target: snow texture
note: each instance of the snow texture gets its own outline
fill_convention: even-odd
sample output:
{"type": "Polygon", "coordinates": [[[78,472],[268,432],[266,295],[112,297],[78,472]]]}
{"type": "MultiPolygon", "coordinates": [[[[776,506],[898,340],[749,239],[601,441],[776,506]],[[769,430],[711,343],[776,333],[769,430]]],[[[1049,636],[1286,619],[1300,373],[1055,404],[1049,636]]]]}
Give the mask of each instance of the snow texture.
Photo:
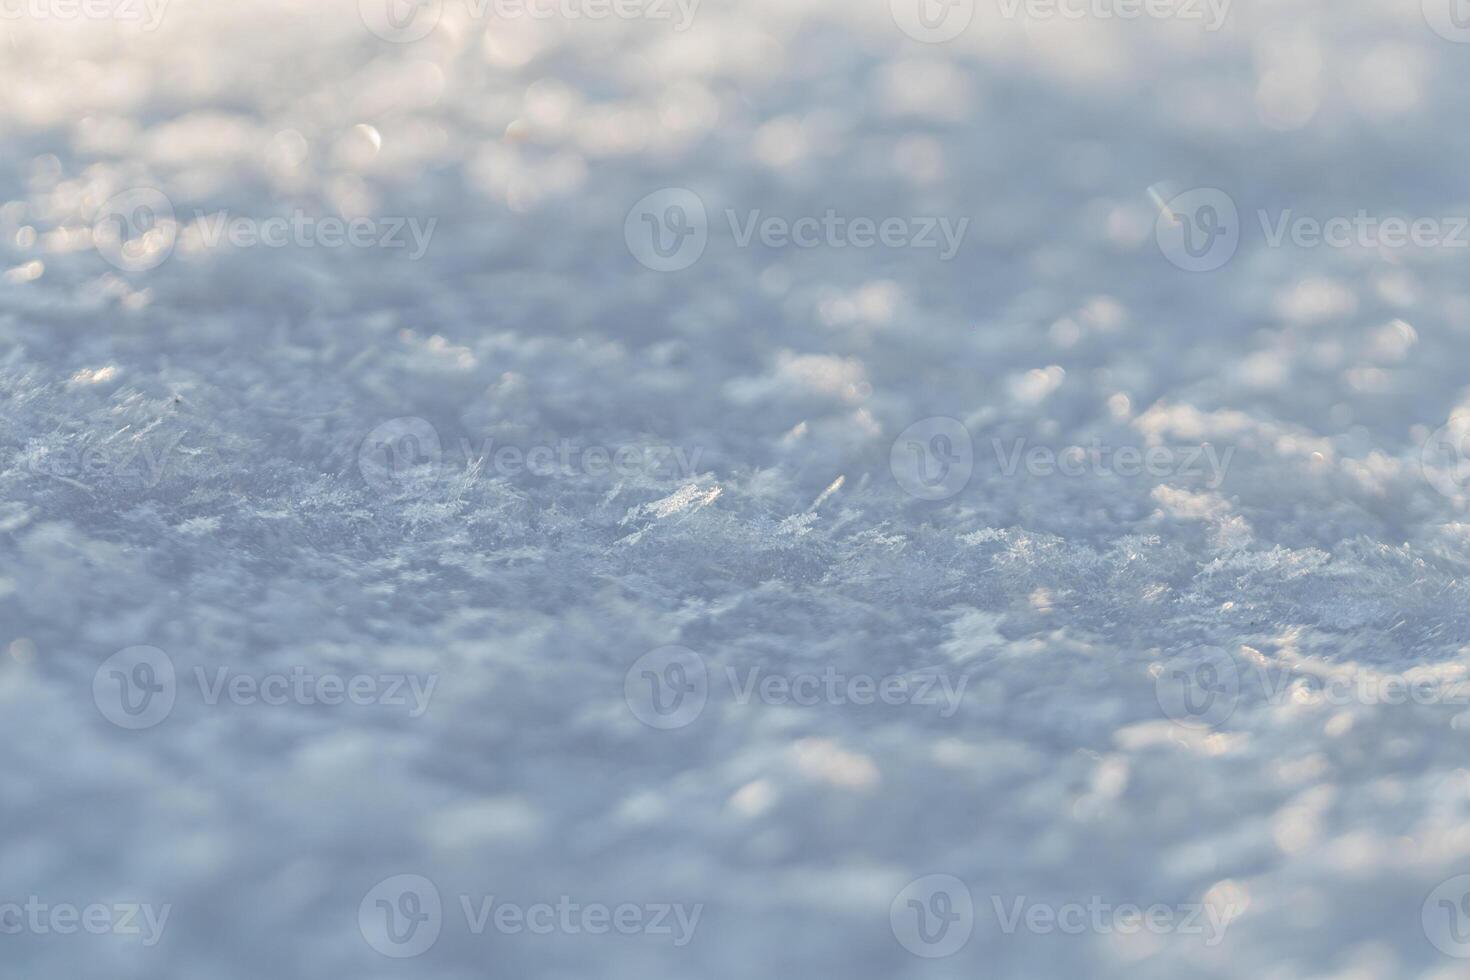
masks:
{"type": "Polygon", "coordinates": [[[0,974],[28,978],[1051,978],[1452,978],[1470,969],[1470,696],[1470,528],[1460,487],[1467,334],[1466,232],[1470,51],[1434,0],[1238,0],[1217,32],[1190,18],[1035,17],[987,0],[953,40],[917,41],[903,0],[704,0],[684,30],[672,2],[643,17],[485,16],[464,0],[427,5],[428,35],[387,40],[372,1],[172,0],[159,19],[60,17],[66,0],[30,0],[0,22],[0,902],[0,974]],[[1286,211],[1294,218],[1433,219],[1443,242],[1270,243],[1286,211]],[[1176,247],[1194,187],[1228,194],[1239,245],[1220,267],[1190,272],[1176,247]],[[818,227],[804,248],[747,223],[829,213],[933,228],[939,247],[858,242],[858,230],[818,227]],[[98,935],[19,908],[33,904],[169,907],[159,936],[113,923],[98,935]],[[562,902],[643,917],[622,932],[573,915],[541,933],[492,915],[562,902]],[[220,219],[295,218],[286,246],[219,239],[220,219]],[[401,946],[394,916],[425,911],[423,886],[421,875],[442,901],[427,949],[401,946]],[[699,226],[692,201],[707,212],[702,254],[649,252],[637,236],[699,226]],[[330,245],[327,217],[375,221],[372,243],[330,245]],[[1139,928],[1126,905],[1170,909],[1173,928],[1139,928]],[[868,681],[900,696],[855,704],[868,681]],[[940,222],[963,241],[945,261],[940,222]],[[1160,450],[1141,472],[1128,452],[1160,450]]]}

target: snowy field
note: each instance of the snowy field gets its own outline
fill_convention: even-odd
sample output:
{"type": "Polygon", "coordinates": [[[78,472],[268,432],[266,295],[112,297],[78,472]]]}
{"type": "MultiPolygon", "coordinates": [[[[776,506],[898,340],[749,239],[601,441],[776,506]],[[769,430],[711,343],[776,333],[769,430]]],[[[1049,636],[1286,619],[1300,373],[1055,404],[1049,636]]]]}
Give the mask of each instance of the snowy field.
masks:
{"type": "Polygon", "coordinates": [[[0,0],[0,975],[25,979],[761,978],[1458,978],[1470,975],[1470,425],[1470,75],[1470,2],[1430,0],[0,0]]]}

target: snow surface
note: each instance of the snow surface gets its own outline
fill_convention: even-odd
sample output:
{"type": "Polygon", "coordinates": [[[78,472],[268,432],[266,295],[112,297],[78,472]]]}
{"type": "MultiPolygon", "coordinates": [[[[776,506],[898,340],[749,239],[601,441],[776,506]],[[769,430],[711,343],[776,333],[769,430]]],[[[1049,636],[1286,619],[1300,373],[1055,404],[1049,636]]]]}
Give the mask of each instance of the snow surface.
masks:
{"type": "Polygon", "coordinates": [[[1434,432],[1470,405],[1464,370],[1470,293],[1464,249],[1269,246],[1255,213],[1449,219],[1466,214],[1470,49],[1430,30],[1435,1],[1239,0],[1218,33],[1184,21],[1005,19],[989,0],[954,41],[921,44],[900,30],[885,0],[705,0],[687,31],[646,19],[481,21],[451,0],[432,34],[403,44],[374,37],[353,2],[171,2],[158,27],[29,15],[0,21],[0,900],[171,906],[160,941],[24,927],[0,936],[0,974],[24,978],[1095,977],[1465,977],[1447,915],[1469,925],[1470,819],[1470,699],[1451,695],[1467,668],[1469,522],[1434,432]],[[821,217],[830,208],[847,216],[970,219],[961,249],[739,246],[723,213],[821,217]],[[692,937],[469,929],[459,901],[702,906],[692,937]],[[205,215],[437,219],[426,255],[373,247],[207,245],[205,215]],[[959,705],[740,702],[726,680],[828,671],[847,679],[935,674],[964,689],[959,705]],[[261,679],[274,675],[433,679],[428,707],[206,699],[195,670],[261,679]],[[1220,938],[1186,930],[1004,931],[995,908],[1029,904],[1205,906],[1229,926],[1220,938]],[[1192,188],[1221,188],[1239,208],[1239,249],[1221,269],[1189,273],[1168,262],[1161,204],[1192,188]],[[1017,439],[1026,447],[1211,447],[1225,471],[1065,475],[1005,464],[1017,439]],[[709,243],[689,268],[657,273],[634,259],[641,198],[682,187],[708,208],[709,243]],[[417,957],[382,956],[373,889],[397,874],[432,880],[444,904],[437,941],[417,957]],[[903,934],[911,881],[949,874],[972,898],[972,936],[947,957],[903,934]],[[167,717],[118,726],[108,684],[165,654],[177,684],[167,717]],[[104,230],[108,200],[135,187],[163,193],[177,220],[121,257],[104,230]],[[497,466],[494,450],[651,449],[633,473],[497,466]],[[964,453],[940,418],[961,422],[974,447],[968,482],[915,493],[907,452],[964,453]],[[706,678],[697,715],[651,716],[639,684],[675,666],[706,678]],[[1318,683],[1411,677],[1433,682],[1433,698],[1325,697],[1318,683]],[[1223,712],[1185,718],[1179,678],[1222,677],[1223,712]],[[405,439],[435,465],[383,469],[374,447],[405,439]]]}

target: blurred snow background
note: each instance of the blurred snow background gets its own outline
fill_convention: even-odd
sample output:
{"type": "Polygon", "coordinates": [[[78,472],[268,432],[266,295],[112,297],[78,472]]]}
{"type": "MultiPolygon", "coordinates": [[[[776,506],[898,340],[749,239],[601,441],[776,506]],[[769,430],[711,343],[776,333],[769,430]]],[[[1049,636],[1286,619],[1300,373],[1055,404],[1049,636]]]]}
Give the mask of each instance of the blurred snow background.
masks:
{"type": "Polygon", "coordinates": [[[1466,406],[1467,250],[1268,247],[1255,214],[1466,216],[1470,48],[1431,31],[1437,0],[1236,0],[1218,32],[1184,19],[1012,18],[988,0],[953,40],[925,44],[906,35],[886,0],[703,0],[684,31],[668,19],[481,18],[462,0],[424,8],[433,30],[401,44],[374,36],[372,2],[169,1],[159,19],[63,18],[44,0],[25,0],[0,25],[0,902],[171,904],[161,941],[25,929],[0,936],[0,954],[19,977],[251,977],[1463,977],[1470,906],[1451,885],[1444,942],[1431,890],[1470,869],[1470,703],[1332,703],[1301,682],[1274,697],[1260,678],[1463,677],[1470,616],[1464,503],[1420,463],[1425,440],[1466,406]],[[768,215],[968,218],[963,248],[947,263],[929,249],[738,246],[724,210],[768,215]],[[459,895],[518,902],[703,905],[687,946],[660,935],[471,934],[459,895]],[[917,705],[738,704],[725,670],[881,677],[936,669],[965,690],[949,718],[917,705]],[[438,684],[421,718],[392,705],[206,703],[194,669],[235,674],[432,675],[438,684]],[[1006,473],[1000,445],[1209,446],[1234,455],[1216,487],[1194,475],[1006,473]],[[993,908],[1025,902],[1230,908],[1224,939],[1167,931],[1005,932],[993,908]],[[426,254],[379,247],[209,245],[209,216],[435,222],[426,254]],[[1194,187],[1223,188],[1240,210],[1239,250],[1210,273],[1176,269],[1156,242],[1161,200],[1194,187]],[[660,274],[637,263],[624,239],[630,208],[661,188],[688,188],[709,209],[708,247],[690,267],[660,274]],[[359,905],[385,877],[429,878],[446,907],[438,942],[414,959],[380,956],[359,925],[359,905]],[[178,670],[178,697],[166,719],[136,731],[111,724],[93,692],[103,662],[134,645],[158,648],[178,670]],[[674,643],[709,666],[708,705],[685,726],[644,725],[624,691],[630,665],[674,643]],[[974,441],[970,480],[939,501],[907,494],[889,456],[898,434],[934,416],[958,420],[974,441]],[[952,956],[915,956],[896,935],[906,885],[929,874],[953,875],[974,896],[973,935],[952,956]],[[1218,647],[1241,671],[1225,717],[1183,726],[1162,684],[1218,647]],[[544,475],[476,460],[491,446],[634,449],[666,466],[544,475]],[[127,246],[107,240],[109,200],[142,187],[168,201],[127,246]],[[439,466],[380,471],[369,457],[381,433],[440,439],[439,466]]]}

